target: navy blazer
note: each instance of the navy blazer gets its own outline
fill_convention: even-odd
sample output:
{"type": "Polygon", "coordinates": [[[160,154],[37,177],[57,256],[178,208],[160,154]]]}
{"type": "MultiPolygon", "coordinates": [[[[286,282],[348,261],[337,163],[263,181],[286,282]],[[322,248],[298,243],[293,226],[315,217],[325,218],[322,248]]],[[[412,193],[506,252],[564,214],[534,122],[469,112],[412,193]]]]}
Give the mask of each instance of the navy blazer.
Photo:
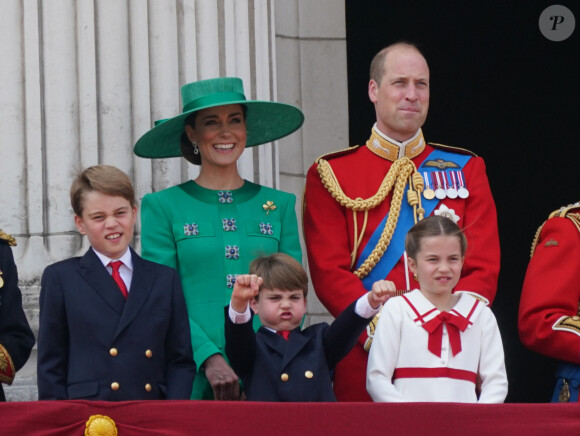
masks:
{"type": "Polygon", "coordinates": [[[62,261],[46,267],[42,277],[40,299],[40,318],[38,344],[38,388],[40,400],[59,399],[78,399],[118,401],[156,399],[189,399],[195,373],[187,312],[178,274],[174,269],[142,259],[132,249],[133,273],[127,300],[92,248],[83,256],[62,261]]]}
{"type": "Polygon", "coordinates": [[[262,326],[255,334],[250,321],[242,324],[235,324],[231,321],[226,309],[225,323],[226,353],[235,372],[243,381],[248,400],[257,401],[280,401],[295,402],[336,401],[332,385],[332,371],[337,363],[351,350],[370,320],[359,316],[354,311],[355,303],[351,303],[333,322],[330,326],[326,323],[315,324],[303,330],[297,328],[291,332],[288,341],[262,326]]]}
{"type": "MultiPolygon", "coordinates": [[[[0,356],[0,363],[4,363],[0,368],[0,381],[10,383],[15,372],[19,370],[27,361],[35,342],[34,336],[23,310],[21,292],[18,286],[18,276],[11,249],[5,240],[0,239],[0,356]],[[4,353],[8,354],[8,358],[4,357],[4,353]]],[[[6,401],[1,383],[0,383],[0,401],[6,401]]]]}

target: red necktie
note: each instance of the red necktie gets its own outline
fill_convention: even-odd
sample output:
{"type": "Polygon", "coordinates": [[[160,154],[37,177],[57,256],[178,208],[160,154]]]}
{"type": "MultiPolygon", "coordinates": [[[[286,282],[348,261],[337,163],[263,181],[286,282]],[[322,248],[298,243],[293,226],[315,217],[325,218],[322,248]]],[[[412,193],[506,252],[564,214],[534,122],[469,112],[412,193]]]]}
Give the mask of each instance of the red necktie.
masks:
{"type": "Polygon", "coordinates": [[[286,340],[288,340],[289,335],[290,331],[277,331],[277,334],[281,336],[286,340]]]}
{"type": "Polygon", "coordinates": [[[470,322],[465,317],[452,315],[447,312],[443,312],[421,326],[429,332],[429,336],[428,347],[429,351],[441,358],[442,339],[443,329],[443,324],[446,324],[451,348],[453,355],[457,355],[462,349],[460,335],[459,331],[464,332],[470,322]]]}
{"type": "Polygon", "coordinates": [[[119,287],[124,297],[127,298],[128,294],[127,288],[121,276],[120,277],[119,269],[120,267],[123,263],[120,261],[113,261],[108,264],[112,267],[112,276],[115,281],[119,287]]]}

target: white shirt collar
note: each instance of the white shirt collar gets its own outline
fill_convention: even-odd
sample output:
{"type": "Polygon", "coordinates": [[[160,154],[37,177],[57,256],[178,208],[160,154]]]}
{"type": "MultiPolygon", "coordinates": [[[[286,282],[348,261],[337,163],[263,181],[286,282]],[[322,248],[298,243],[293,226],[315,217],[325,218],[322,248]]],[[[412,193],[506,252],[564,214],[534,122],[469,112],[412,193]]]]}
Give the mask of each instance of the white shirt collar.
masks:
{"type": "Polygon", "coordinates": [[[131,251],[128,246],[124,254],[118,259],[112,259],[105,255],[99,252],[92,247],[91,247],[99,259],[105,267],[108,266],[111,261],[118,260],[122,261],[124,266],[126,266],[129,270],[133,271],[133,265],[131,251]]]}

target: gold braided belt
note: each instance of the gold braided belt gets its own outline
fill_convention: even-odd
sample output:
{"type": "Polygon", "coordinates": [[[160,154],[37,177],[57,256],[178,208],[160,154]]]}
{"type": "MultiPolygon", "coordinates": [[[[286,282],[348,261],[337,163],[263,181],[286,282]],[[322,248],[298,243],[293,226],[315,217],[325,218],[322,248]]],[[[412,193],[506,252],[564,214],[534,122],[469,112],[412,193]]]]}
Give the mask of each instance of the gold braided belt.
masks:
{"type": "Polygon", "coordinates": [[[360,279],[366,277],[379,261],[388,248],[398,221],[406,185],[410,184],[407,193],[407,202],[413,207],[413,211],[415,223],[424,217],[424,210],[421,204],[421,194],[424,188],[424,181],[412,160],[407,157],[403,157],[394,161],[391,167],[381,183],[377,193],[367,199],[358,198],[354,199],[347,197],[344,193],[329,163],[324,159],[319,159],[317,168],[323,185],[337,202],[346,208],[352,210],[354,225],[354,245],[351,254],[351,270],[355,264],[357,251],[360,246],[367,225],[368,211],[380,205],[392,191],[392,197],[389,214],[385,227],[377,244],[369,256],[354,273],[360,279]],[[364,220],[360,232],[358,231],[357,212],[364,212],[364,220]]]}

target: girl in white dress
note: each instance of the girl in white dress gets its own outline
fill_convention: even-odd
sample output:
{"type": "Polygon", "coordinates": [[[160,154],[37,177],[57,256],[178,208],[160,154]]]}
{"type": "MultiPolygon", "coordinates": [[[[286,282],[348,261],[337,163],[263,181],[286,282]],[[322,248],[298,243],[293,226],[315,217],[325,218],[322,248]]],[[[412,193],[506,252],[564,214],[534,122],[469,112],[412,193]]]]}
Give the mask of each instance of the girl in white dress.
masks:
{"type": "Polygon", "coordinates": [[[507,394],[507,380],[502,342],[495,317],[483,301],[477,299],[467,291],[453,290],[459,280],[467,247],[466,237],[453,220],[442,216],[431,216],[422,220],[409,230],[405,243],[410,271],[416,275],[420,288],[387,301],[381,313],[370,350],[367,373],[367,390],[375,402],[460,402],[503,403],[507,394]],[[481,393],[476,395],[477,375],[481,379],[481,393]]]}

